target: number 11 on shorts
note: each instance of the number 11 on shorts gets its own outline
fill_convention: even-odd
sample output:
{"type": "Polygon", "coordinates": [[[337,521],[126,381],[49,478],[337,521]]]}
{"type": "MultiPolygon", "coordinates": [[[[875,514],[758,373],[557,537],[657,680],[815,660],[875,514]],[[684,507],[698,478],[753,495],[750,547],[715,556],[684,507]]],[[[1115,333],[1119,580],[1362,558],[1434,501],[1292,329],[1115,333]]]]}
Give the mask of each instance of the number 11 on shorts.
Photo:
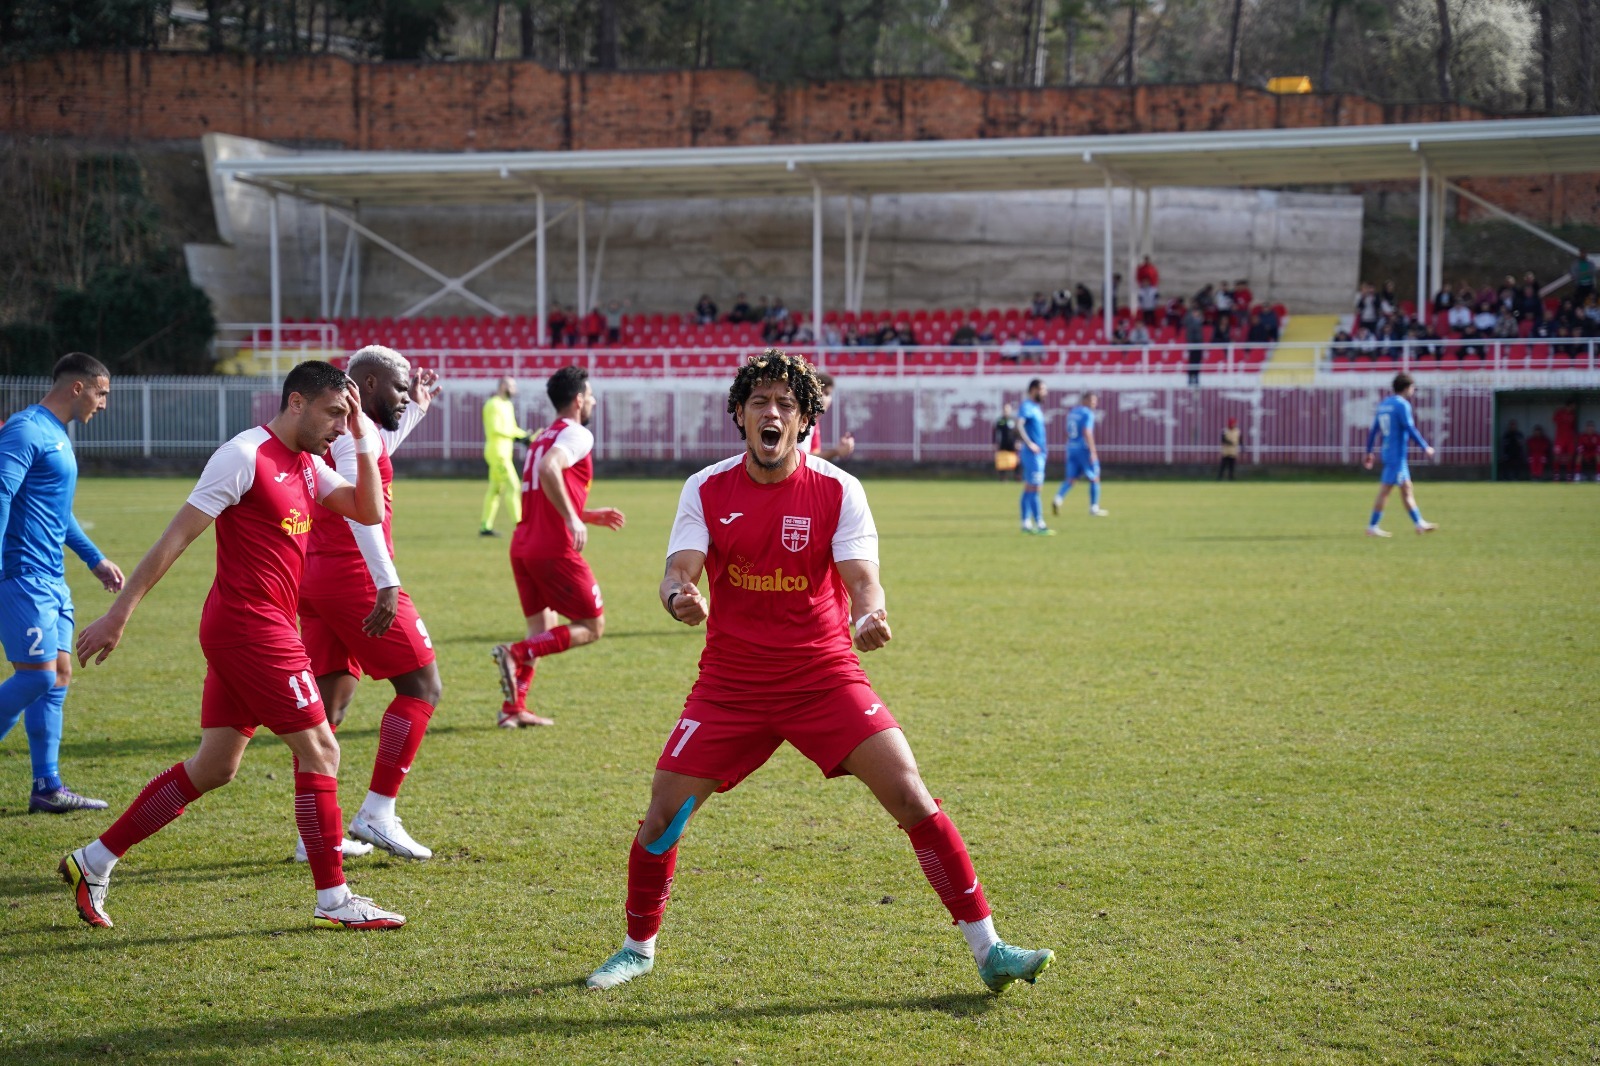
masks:
{"type": "Polygon", "coordinates": [[[321,699],[309,670],[302,670],[298,678],[292,674],[287,679],[295,700],[296,708],[302,709],[307,707],[313,702],[321,699]],[[303,692],[301,684],[302,680],[305,686],[303,692]]]}
{"type": "Polygon", "coordinates": [[[683,730],[683,735],[672,749],[670,756],[677,757],[701,723],[699,721],[681,718],[675,728],[683,730]]]}

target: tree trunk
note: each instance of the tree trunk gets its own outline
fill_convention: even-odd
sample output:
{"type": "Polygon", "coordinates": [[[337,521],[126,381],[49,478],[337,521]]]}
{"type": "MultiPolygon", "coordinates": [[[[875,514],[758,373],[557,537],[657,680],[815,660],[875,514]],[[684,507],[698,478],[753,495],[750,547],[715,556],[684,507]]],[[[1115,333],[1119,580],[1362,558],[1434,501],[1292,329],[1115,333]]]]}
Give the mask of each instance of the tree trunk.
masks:
{"type": "Polygon", "coordinates": [[[1234,0],[1231,21],[1228,58],[1229,59],[1228,78],[1230,82],[1237,83],[1241,80],[1241,61],[1242,55],[1241,44],[1242,0],[1234,0]]]}
{"type": "Polygon", "coordinates": [[[596,65],[598,69],[615,70],[620,67],[619,40],[619,23],[618,0],[599,0],[597,6],[598,12],[596,50],[597,56],[596,65]]]}
{"type": "Polygon", "coordinates": [[[1064,67],[1065,73],[1065,84],[1070,87],[1076,83],[1076,40],[1078,32],[1077,22],[1073,20],[1068,22],[1066,26],[1065,55],[1064,67]]]}
{"type": "Polygon", "coordinates": [[[1542,0],[1538,3],[1540,54],[1542,81],[1543,109],[1546,114],[1553,114],[1555,106],[1554,73],[1553,20],[1550,0],[1542,0]]]}
{"type": "Polygon", "coordinates": [[[1435,0],[1439,24],[1439,42],[1436,60],[1438,90],[1442,101],[1449,102],[1453,96],[1450,78],[1450,63],[1452,51],[1452,41],[1447,0],[1435,0]]]}
{"type": "Polygon", "coordinates": [[[207,24],[206,32],[207,50],[213,53],[222,52],[224,44],[222,18],[222,12],[223,0],[206,0],[207,24]]]}
{"type": "Polygon", "coordinates": [[[1137,28],[1140,0],[1129,0],[1129,14],[1127,47],[1126,84],[1130,86],[1135,85],[1137,74],[1137,28]]]}
{"type": "Polygon", "coordinates": [[[1331,91],[1331,75],[1337,32],[1337,22],[1343,0],[1328,0],[1328,19],[1324,38],[1320,72],[1316,91],[1331,91]]]}
{"type": "Polygon", "coordinates": [[[1578,30],[1578,62],[1577,111],[1584,114],[1594,113],[1597,103],[1595,91],[1596,64],[1595,49],[1595,33],[1593,0],[1577,0],[1578,30]]]}
{"type": "Polygon", "coordinates": [[[502,5],[501,0],[494,0],[491,7],[490,18],[490,29],[491,35],[488,53],[488,57],[491,61],[497,58],[499,44],[502,14],[502,5]]]}
{"type": "Polygon", "coordinates": [[[534,16],[531,0],[521,0],[519,7],[519,19],[520,55],[526,59],[534,58],[535,50],[535,35],[534,16]]]}

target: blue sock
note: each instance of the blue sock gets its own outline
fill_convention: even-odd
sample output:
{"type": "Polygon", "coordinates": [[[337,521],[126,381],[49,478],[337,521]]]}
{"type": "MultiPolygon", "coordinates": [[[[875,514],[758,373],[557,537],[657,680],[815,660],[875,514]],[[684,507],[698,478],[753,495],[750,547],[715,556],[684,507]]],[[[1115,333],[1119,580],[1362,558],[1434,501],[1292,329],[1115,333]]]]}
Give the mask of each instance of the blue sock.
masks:
{"type": "Polygon", "coordinates": [[[1415,508],[1408,508],[1408,513],[1411,520],[1415,525],[1423,521],[1419,510],[1415,508]]]}
{"type": "Polygon", "coordinates": [[[58,765],[59,751],[63,730],[63,707],[67,691],[67,686],[53,686],[26,708],[24,718],[29,744],[35,791],[51,791],[62,787],[58,765]]]}
{"type": "Polygon", "coordinates": [[[1045,523],[1043,516],[1041,495],[1038,491],[1030,494],[1030,503],[1036,526],[1043,527],[1045,523]]]}
{"type": "Polygon", "coordinates": [[[1020,501],[1020,514],[1022,522],[1025,524],[1031,519],[1031,509],[1029,500],[1031,493],[1025,491],[1021,494],[1020,501]]]}
{"type": "Polygon", "coordinates": [[[1371,514],[1370,527],[1377,527],[1381,520],[1382,514],[1382,510],[1374,510],[1371,514]]]}
{"type": "Polygon", "coordinates": [[[1056,498],[1063,499],[1069,493],[1073,483],[1071,480],[1064,480],[1056,494],[1056,498]]]}
{"type": "Polygon", "coordinates": [[[1100,484],[1098,480],[1091,480],[1089,483],[1090,507],[1091,510],[1098,508],[1100,497],[1100,484]]]}
{"type": "Polygon", "coordinates": [[[16,670],[11,678],[0,684],[0,739],[4,738],[26,709],[47,692],[55,683],[56,671],[52,670],[16,670]]]}

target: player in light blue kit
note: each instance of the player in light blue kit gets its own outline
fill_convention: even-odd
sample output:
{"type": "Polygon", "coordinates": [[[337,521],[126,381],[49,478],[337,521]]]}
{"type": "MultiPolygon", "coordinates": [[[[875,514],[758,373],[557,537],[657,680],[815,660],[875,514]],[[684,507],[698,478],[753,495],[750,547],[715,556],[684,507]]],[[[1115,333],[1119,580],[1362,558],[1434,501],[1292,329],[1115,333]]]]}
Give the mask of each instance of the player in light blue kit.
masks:
{"type": "Polygon", "coordinates": [[[1417,389],[1413,380],[1407,373],[1399,373],[1393,380],[1393,395],[1380,403],[1368,437],[1364,468],[1373,468],[1377,441],[1382,437],[1383,468],[1380,487],[1366,532],[1369,537],[1391,537],[1390,533],[1379,527],[1388,494],[1398,485],[1407,510],[1418,534],[1425,534],[1438,529],[1436,524],[1424,521],[1416,504],[1408,464],[1408,445],[1412,440],[1431,458],[1435,453],[1416,427],[1411,402],[1417,389]]]}
{"type": "Polygon", "coordinates": [[[1100,469],[1094,432],[1097,393],[1090,391],[1083,394],[1078,405],[1069,410],[1067,427],[1066,467],[1064,479],[1052,501],[1052,513],[1059,515],[1064,500],[1078,476],[1089,481],[1089,515],[1103,518],[1110,513],[1099,507],[1100,493],[1100,469]]]}
{"type": "Polygon", "coordinates": [[[71,353],[56,363],[52,387],[42,400],[11,417],[0,431],[0,638],[15,673],[0,686],[0,739],[23,717],[34,771],[29,810],[51,813],[106,808],[107,802],[80,796],[61,782],[58,765],[64,702],[70,677],[74,612],[63,563],[63,544],[71,548],[110,592],[120,590],[124,579],[120,568],[101,553],[83,532],[72,512],[78,468],[66,427],[73,420],[85,423],[105,407],[109,391],[109,371],[101,362],[84,353],[71,353]]]}
{"type": "Polygon", "coordinates": [[[1047,388],[1041,380],[1036,378],[1029,382],[1026,397],[1018,408],[1018,437],[1020,465],[1023,486],[1020,504],[1022,533],[1036,535],[1054,535],[1055,531],[1047,527],[1043,518],[1040,490],[1045,478],[1047,451],[1044,414],[1040,403],[1047,397],[1047,388]]]}

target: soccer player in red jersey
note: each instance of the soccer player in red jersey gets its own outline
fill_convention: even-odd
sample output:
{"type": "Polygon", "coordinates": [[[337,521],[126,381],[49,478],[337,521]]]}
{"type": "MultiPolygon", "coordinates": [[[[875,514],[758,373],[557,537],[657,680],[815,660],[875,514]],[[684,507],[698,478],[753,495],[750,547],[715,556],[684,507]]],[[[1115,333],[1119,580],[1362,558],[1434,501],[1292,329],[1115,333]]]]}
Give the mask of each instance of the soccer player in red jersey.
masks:
{"type": "MultiPolygon", "coordinates": [[[[381,718],[378,749],[367,795],[351,823],[344,854],[348,857],[356,840],[363,851],[375,845],[401,858],[429,859],[433,852],[408,834],[395,812],[395,800],[415,757],[442,691],[433,643],[393,564],[391,455],[426,414],[437,391],[437,376],[427,370],[414,377],[409,361],[392,349],[375,345],[358,350],[346,368],[359,390],[363,412],[376,427],[378,471],[382,486],[383,522],[368,526],[339,516],[318,503],[314,515],[299,606],[302,634],[331,729],[340,726],[363,673],[392,683],[395,695],[381,718]]],[[[357,479],[356,441],[348,435],[333,441],[325,458],[346,481],[357,479]]],[[[296,858],[305,858],[303,841],[297,844],[296,858]]]]}
{"type": "Polygon", "coordinates": [[[83,629],[75,645],[79,663],[102,662],[119,644],[134,610],[189,545],[215,521],[217,573],[201,615],[199,642],[208,662],[201,707],[202,738],[196,754],[155,777],[104,834],[63,858],[58,868],[73,889],[78,915],[92,927],[113,925],[103,906],[113,866],[129,849],[175,820],[189,803],[232,780],[255,728],[264,724],[284,741],[295,756],[295,815],[317,891],[312,924],[331,928],[380,929],[402,926],[406,919],[350,892],[342,872],[342,818],[337,799],[338,749],[295,621],[315,503],[369,526],[385,516],[377,467],[378,437],[360,414],[360,396],[344,372],[322,361],[297,364],[284,380],[280,412],[267,424],[243,432],[214,452],[192,494],[130,576],[107,614],[83,629]],[[316,457],[347,430],[356,443],[357,479],[353,485],[316,457]]]}
{"type": "Polygon", "coordinates": [[[617,530],[623,527],[626,516],[615,508],[585,509],[594,474],[591,457],[594,439],[587,426],[596,404],[586,369],[570,365],[554,373],[547,384],[547,394],[556,410],[556,419],[529,444],[522,479],[522,515],[510,544],[510,561],[527,627],[525,639],[496,646],[491,653],[499,669],[504,699],[498,721],[503,728],[553,725],[553,719],[529,712],[525,702],[540,658],[599,641],[604,631],[603,602],[599,586],[582,554],[587,542],[587,525],[594,524],[617,530]],[[554,625],[557,614],[569,619],[566,625],[554,625]]]}
{"type": "MultiPolygon", "coordinates": [[[[821,443],[821,423],[810,432],[807,448],[809,452],[831,462],[842,460],[853,454],[855,443],[854,436],[847,432],[838,434],[838,444],[834,447],[824,449],[821,443]]],[[[824,415],[831,409],[836,383],[832,376],[823,372],[816,372],[816,376],[822,390],[822,409],[824,415]]]]}
{"type": "Polygon", "coordinates": [[[659,594],[663,606],[677,622],[708,625],[699,676],[657,762],[650,804],[629,852],[625,944],[587,979],[589,988],[608,989],[649,972],[676,865],[677,843],[691,815],[714,793],[729,790],[762,765],[786,739],[829,776],[855,775],[907,833],[923,872],[965,936],[985,984],[996,993],[1017,979],[1032,982],[1054,959],[1051,950],[1026,951],[1000,942],[961,835],[924,785],[909,745],[883,700],[873,691],[853,649],[865,653],[883,647],[892,639],[879,578],[876,529],[860,481],[799,447],[822,412],[821,387],[812,368],[801,359],[771,348],[738,371],[727,404],[746,446],[745,452],[706,468],[689,479],[682,493],[659,594]],[[697,585],[708,572],[710,604],[697,585]]]}
{"type": "Polygon", "coordinates": [[[1551,415],[1554,429],[1553,454],[1553,479],[1557,481],[1577,480],[1577,399],[1569,399],[1551,415]]]}
{"type": "Polygon", "coordinates": [[[1581,480],[1584,471],[1587,467],[1595,480],[1600,480],[1600,432],[1597,432],[1595,422],[1591,420],[1585,423],[1584,432],[1577,437],[1578,461],[1576,479],[1581,480]]]}

